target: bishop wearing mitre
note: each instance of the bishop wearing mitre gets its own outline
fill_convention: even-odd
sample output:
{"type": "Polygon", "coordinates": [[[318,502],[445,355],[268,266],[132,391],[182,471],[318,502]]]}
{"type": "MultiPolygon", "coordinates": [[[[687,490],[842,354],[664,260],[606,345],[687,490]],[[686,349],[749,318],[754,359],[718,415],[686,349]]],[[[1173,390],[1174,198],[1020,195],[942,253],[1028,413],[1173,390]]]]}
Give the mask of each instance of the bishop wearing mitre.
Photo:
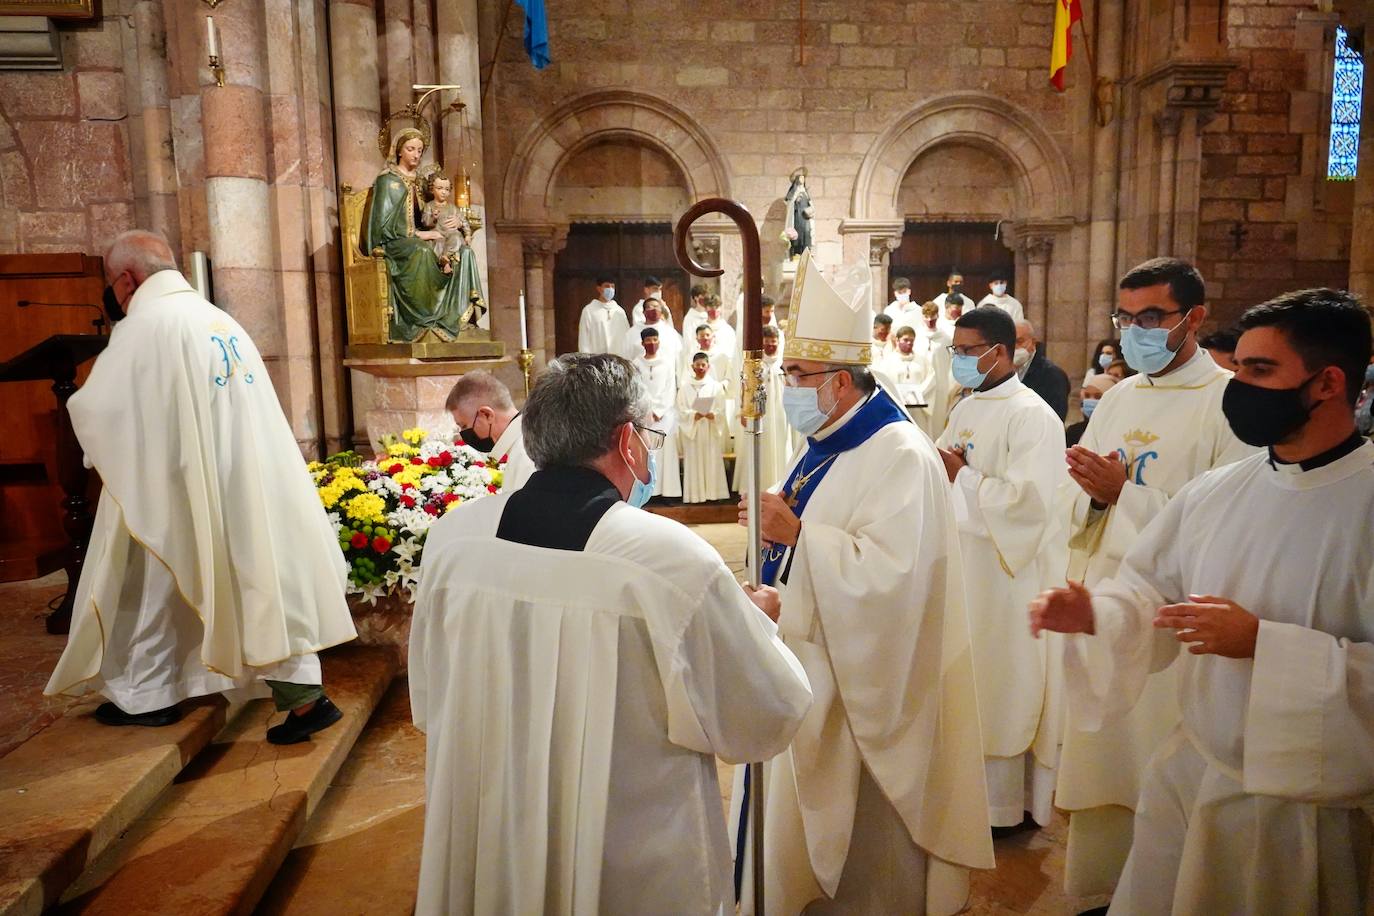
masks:
{"type": "MultiPolygon", "coordinates": [[[[844,299],[825,281],[808,251],[799,263],[782,366],[787,379],[781,405],[790,424],[807,438],[777,490],[761,494],[762,580],[781,590],[780,633],[807,671],[816,699],[788,749],[766,763],[764,783],[765,907],[769,914],[797,914],[813,903],[841,913],[955,913],[967,903],[968,869],[993,867],[977,703],[961,574],[961,557],[945,473],[938,451],[870,371],[872,318],[868,309],[844,299]]],[[[755,912],[748,878],[742,912],[755,912]]]]}
{"type": "Polygon", "coordinates": [[[571,914],[722,913],[732,906],[728,843],[715,764],[770,757],[785,748],[812,699],[802,668],[776,634],[777,594],[773,589],[743,590],[713,547],[679,523],[639,510],[652,494],[663,434],[652,428],[653,405],[639,373],[619,356],[572,354],[556,359],[540,376],[526,404],[524,436],[538,470],[520,491],[464,503],[429,529],[409,648],[409,683],[415,724],[427,733],[425,826],[416,911],[421,914],[571,914]]]}
{"type": "Polygon", "coordinates": [[[96,709],[97,720],[110,725],[164,726],[179,719],[179,701],[220,692],[239,698],[273,695],[278,710],[292,713],[266,735],[279,744],[299,742],[342,717],[323,692],[318,651],[356,638],[344,591],[347,567],[257,348],[238,322],[196,293],[175,266],[171,250],[161,235],[135,231],[117,237],[105,259],[107,293],[124,311],[86,383],[68,404],[75,433],[103,484],[67,644],[46,688],[47,694],[101,692],[111,701],[96,709]]]}

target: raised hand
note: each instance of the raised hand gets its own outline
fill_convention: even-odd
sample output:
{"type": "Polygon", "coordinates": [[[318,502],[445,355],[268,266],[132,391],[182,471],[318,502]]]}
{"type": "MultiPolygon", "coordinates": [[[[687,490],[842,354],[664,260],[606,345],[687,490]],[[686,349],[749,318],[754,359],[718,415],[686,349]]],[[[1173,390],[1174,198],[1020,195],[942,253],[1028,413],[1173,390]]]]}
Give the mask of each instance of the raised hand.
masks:
{"type": "Polygon", "coordinates": [[[1036,637],[1044,630],[1063,633],[1081,633],[1092,634],[1095,630],[1091,594],[1081,583],[1070,581],[1066,588],[1053,589],[1041,593],[1029,606],[1030,626],[1032,635],[1036,637]]]}

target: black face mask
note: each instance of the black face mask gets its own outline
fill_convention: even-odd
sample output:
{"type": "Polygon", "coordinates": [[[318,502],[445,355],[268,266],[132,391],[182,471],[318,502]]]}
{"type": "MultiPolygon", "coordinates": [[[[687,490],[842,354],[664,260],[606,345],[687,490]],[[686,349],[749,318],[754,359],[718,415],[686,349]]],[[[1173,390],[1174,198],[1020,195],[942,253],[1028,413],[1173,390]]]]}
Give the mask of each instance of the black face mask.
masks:
{"type": "Polygon", "coordinates": [[[126,315],[115,294],[112,286],[108,286],[104,288],[102,299],[104,311],[112,323],[122,320],[126,315]]]}
{"type": "Polygon", "coordinates": [[[460,429],[460,437],[466,445],[484,454],[490,454],[495,448],[495,440],[489,436],[484,437],[480,437],[475,433],[475,429],[471,427],[460,429]]]}
{"type": "Polygon", "coordinates": [[[1316,404],[1304,405],[1302,392],[1316,376],[1315,374],[1294,388],[1273,389],[1252,385],[1232,378],[1225,389],[1222,406],[1224,415],[1237,438],[1248,445],[1266,447],[1282,442],[1306,423],[1316,404]]]}

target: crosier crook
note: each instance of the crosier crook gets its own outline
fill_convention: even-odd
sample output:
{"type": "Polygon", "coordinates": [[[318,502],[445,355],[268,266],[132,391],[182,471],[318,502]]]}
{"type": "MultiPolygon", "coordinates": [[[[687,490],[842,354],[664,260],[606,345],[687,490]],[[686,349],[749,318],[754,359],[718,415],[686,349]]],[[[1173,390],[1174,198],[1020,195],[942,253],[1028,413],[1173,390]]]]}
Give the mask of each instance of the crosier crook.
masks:
{"type": "MultiPolygon", "coordinates": [[[[719,213],[731,219],[739,228],[743,251],[743,272],[744,312],[740,319],[744,350],[741,374],[741,412],[751,458],[746,482],[748,511],[748,582],[756,590],[760,585],[762,542],[760,527],[761,501],[760,470],[762,455],[762,420],[767,407],[763,373],[762,279],[759,235],[757,225],[748,210],[739,202],[724,198],[707,198],[696,203],[678,220],[674,235],[676,257],[680,265],[691,274],[702,277],[719,277],[725,271],[697,264],[688,247],[689,230],[696,220],[709,213],[719,213]]],[[[747,822],[753,829],[752,849],[754,913],[764,914],[764,840],[763,763],[750,763],[748,770],[748,795],[747,822]]]]}

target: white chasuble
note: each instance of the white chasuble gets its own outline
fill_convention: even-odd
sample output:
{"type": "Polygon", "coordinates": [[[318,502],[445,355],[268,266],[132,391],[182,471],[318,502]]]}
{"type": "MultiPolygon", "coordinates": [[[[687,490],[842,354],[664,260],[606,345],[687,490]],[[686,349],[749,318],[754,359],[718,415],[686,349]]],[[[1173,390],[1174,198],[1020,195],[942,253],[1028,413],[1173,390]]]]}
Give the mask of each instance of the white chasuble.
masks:
{"type": "Polygon", "coordinates": [[[356,637],[343,592],[347,567],[256,346],[233,318],[200,297],[177,271],[155,272],[136,292],[84,386],[68,402],[73,428],[103,485],[67,645],[45,690],[51,694],[102,691],[128,713],[151,711],[192,696],[239,689],[265,696],[264,678],[319,684],[317,651],[356,637]]]}
{"type": "Polygon", "coordinates": [[[925,891],[920,912],[956,913],[968,899],[967,868],[993,867],[978,715],[957,541],[946,476],[933,443],[909,422],[886,424],[856,448],[840,453],[804,507],[802,531],[782,591],[781,633],[807,671],[816,700],[788,750],[768,763],[765,779],[768,912],[795,915],[809,903],[845,892],[851,909],[873,913],[872,901],[899,901],[912,883],[925,891]],[[848,878],[877,878],[858,890],[848,878]]]}
{"type": "Polygon", "coordinates": [[[586,353],[608,353],[621,355],[630,325],[625,312],[617,302],[593,299],[583,309],[579,322],[578,351],[586,353]]]}
{"type": "Polygon", "coordinates": [[[1364,441],[1343,457],[1306,472],[1295,465],[1272,465],[1262,453],[1206,474],[1184,487],[1142,532],[1113,577],[1094,588],[1095,636],[1069,636],[1066,668],[1071,706],[1083,727],[1092,728],[1130,709],[1151,672],[1171,663],[1178,672],[1181,721],[1146,768],[1136,814],[1134,844],[1113,899],[1113,914],[1297,913],[1366,913],[1374,797],[1374,540],[1367,535],[1374,512],[1374,445],[1364,441]],[[1253,660],[1182,652],[1174,632],[1152,626],[1161,605],[1189,600],[1191,594],[1227,597],[1261,619],[1253,660]]]}
{"type": "Polygon", "coordinates": [[[660,353],[650,360],[642,354],[633,361],[647,388],[652,402],[652,427],[667,434],[659,458],[659,477],[654,494],[674,498],[682,496],[682,481],[678,445],[677,381],[676,364],[671,358],[660,353]]]}
{"type": "MultiPolygon", "coordinates": [[[[771,358],[765,357],[763,363],[767,399],[761,434],[760,486],[765,489],[773,488],[783,480],[790,459],[802,440],[788,423],[782,405],[782,392],[786,384],[780,356],[771,358]]],[[[737,421],[736,465],[734,479],[735,491],[742,493],[747,489],[748,471],[752,458],[748,435],[743,432],[737,421]]]]}
{"type": "Polygon", "coordinates": [[[734,911],[730,858],[714,757],[739,763],[783,750],[811,700],[805,676],[769,620],[748,601],[717,553],[684,527],[617,502],[599,519],[582,551],[550,549],[495,538],[509,496],[503,495],[463,504],[429,531],[409,650],[409,683],[415,724],[426,733],[426,811],[417,914],[722,914],[734,911]]]}
{"type": "MultiPolygon", "coordinates": [[[[1187,482],[1205,472],[1256,452],[1235,438],[1221,410],[1222,395],[1231,374],[1217,366],[1202,348],[1185,365],[1159,378],[1137,375],[1106,391],[1079,444],[1101,455],[1116,454],[1126,465],[1127,481],[1116,504],[1101,512],[1092,508],[1090,498],[1071,480],[1061,493],[1061,510],[1068,523],[1070,555],[1068,577],[1092,586],[1115,573],[1121,558],[1145,528],[1187,482]]],[[[1069,715],[1056,790],[1056,805],[1071,812],[1065,883],[1070,893],[1081,895],[1111,893],[1130,845],[1131,815],[1139,790],[1141,773],[1150,756],[1178,723],[1177,676],[1171,668],[1153,675],[1132,712],[1097,732],[1084,731],[1069,715]]]]}
{"type": "Polygon", "coordinates": [[[501,492],[513,492],[523,486],[536,469],[524,448],[521,416],[517,415],[512,420],[495,444],[491,455],[499,460],[503,460],[501,492]]]}
{"type": "Polygon", "coordinates": [[[988,391],[975,392],[955,406],[939,445],[945,448],[962,447],[967,464],[955,477],[952,493],[964,566],[964,576],[993,826],[1016,826],[1029,810],[1037,822],[1046,826],[1052,817],[1053,770],[1057,767],[1063,717],[1060,659],[1048,652],[1049,639],[1033,639],[1026,623],[1026,607],[1043,589],[1064,586],[1065,540],[1053,500],[1065,477],[1063,425],[1050,407],[1014,374],[988,391]]]}
{"type": "Polygon", "coordinates": [[[682,498],[685,503],[695,503],[729,498],[729,490],[724,468],[724,452],[728,434],[726,411],[725,385],[709,374],[702,379],[688,378],[680,386],[677,402],[680,439],[683,458],[682,498]],[[698,412],[713,417],[697,417],[698,412]]]}

